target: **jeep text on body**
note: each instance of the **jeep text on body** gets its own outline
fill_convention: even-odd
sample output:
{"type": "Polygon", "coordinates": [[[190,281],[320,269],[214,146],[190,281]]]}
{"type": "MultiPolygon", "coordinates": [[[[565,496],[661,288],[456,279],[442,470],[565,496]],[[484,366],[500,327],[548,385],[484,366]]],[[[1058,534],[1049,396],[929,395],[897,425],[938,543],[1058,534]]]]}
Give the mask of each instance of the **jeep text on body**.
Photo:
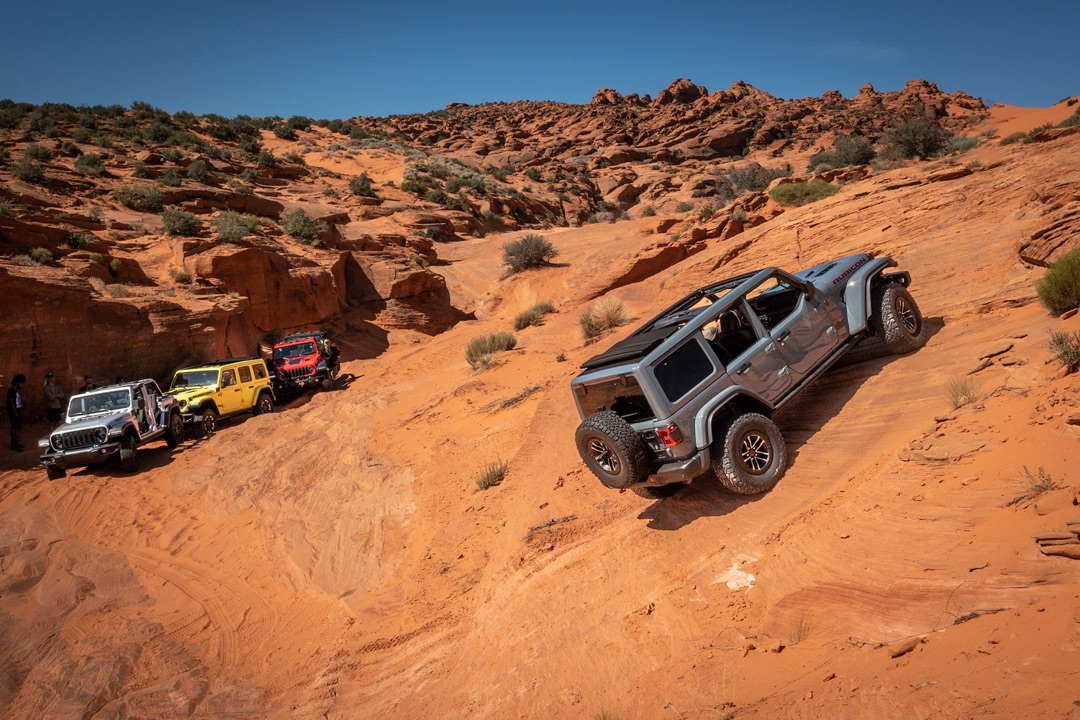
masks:
{"type": "Polygon", "coordinates": [[[581,458],[607,487],[632,490],[645,497],[664,497],[712,468],[727,489],[746,495],[772,489],[784,472],[786,461],[784,440],[771,417],[862,338],[879,335],[890,352],[901,353],[916,349],[927,341],[922,315],[907,289],[911,279],[907,272],[883,272],[896,264],[891,258],[861,254],[823,263],[793,275],[777,268],[766,268],[707,285],[684,297],[605,352],[586,361],[571,385],[581,420],[575,439],[581,458]]]}

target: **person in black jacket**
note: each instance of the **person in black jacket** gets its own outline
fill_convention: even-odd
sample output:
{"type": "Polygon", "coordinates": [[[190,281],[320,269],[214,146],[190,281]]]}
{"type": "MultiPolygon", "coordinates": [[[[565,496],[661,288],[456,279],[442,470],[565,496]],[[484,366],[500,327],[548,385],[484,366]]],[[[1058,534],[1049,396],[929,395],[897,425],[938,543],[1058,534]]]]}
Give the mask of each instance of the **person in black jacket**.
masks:
{"type": "Polygon", "coordinates": [[[7,392],[6,405],[10,427],[11,450],[18,452],[24,450],[19,437],[23,422],[23,402],[20,390],[27,380],[24,374],[20,373],[14,376],[7,392]]]}

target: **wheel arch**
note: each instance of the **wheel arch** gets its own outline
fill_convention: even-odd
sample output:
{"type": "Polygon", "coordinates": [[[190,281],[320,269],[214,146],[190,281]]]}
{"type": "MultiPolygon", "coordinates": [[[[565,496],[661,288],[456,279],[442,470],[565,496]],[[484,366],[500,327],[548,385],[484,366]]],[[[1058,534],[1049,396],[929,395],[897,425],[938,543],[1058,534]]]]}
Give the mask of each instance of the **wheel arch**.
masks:
{"type": "MultiPolygon", "coordinates": [[[[849,334],[855,336],[865,332],[870,329],[869,321],[872,309],[871,293],[874,286],[892,277],[882,274],[886,268],[896,266],[898,262],[888,257],[881,257],[872,260],[857,270],[848,280],[843,294],[846,307],[846,317],[849,334]]],[[[910,277],[905,273],[900,273],[906,279],[910,277]]]]}
{"type": "Polygon", "coordinates": [[[742,389],[733,392],[722,394],[699,413],[697,421],[696,435],[700,449],[711,447],[721,425],[730,418],[750,412],[754,412],[771,418],[775,408],[762,398],[742,389]]]}

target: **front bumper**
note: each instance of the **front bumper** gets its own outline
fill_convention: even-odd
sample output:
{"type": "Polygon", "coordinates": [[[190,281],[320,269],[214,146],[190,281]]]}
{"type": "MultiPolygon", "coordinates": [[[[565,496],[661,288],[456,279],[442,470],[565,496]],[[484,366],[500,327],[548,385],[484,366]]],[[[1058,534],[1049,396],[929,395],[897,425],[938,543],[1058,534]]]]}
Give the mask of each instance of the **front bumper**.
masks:
{"type": "Polygon", "coordinates": [[[77,467],[81,467],[100,462],[117,452],[120,448],[120,441],[108,441],[90,447],[55,451],[50,448],[39,457],[43,465],[61,468],[66,470],[77,467]]]}
{"type": "Polygon", "coordinates": [[[704,448],[688,458],[667,463],[650,473],[643,482],[638,483],[634,486],[647,487],[656,487],[676,483],[688,483],[708,470],[710,466],[710,453],[708,448],[704,448]]]}

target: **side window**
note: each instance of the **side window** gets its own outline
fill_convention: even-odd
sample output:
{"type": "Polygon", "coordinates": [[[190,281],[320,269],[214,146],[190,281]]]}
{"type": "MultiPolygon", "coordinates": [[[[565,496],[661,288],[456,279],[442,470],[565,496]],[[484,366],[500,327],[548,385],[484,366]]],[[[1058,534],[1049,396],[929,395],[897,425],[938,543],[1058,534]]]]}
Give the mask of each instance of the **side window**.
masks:
{"type": "Polygon", "coordinates": [[[250,383],[252,380],[252,376],[251,371],[249,366],[239,366],[239,375],[241,383],[250,383]]]}
{"type": "Polygon", "coordinates": [[[695,338],[691,338],[654,367],[654,375],[663,392],[670,402],[675,402],[711,375],[715,369],[712,362],[695,338]]]}
{"type": "Polygon", "coordinates": [[[231,386],[236,384],[236,380],[235,371],[231,369],[222,370],[221,377],[221,386],[226,387],[231,386]]]}
{"type": "Polygon", "coordinates": [[[703,335],[722,363],[726,366],[730,364],[752,346],[758,339],[757,333],[753,327],[741,302],[721,314],[719,318],[703,328],[703,335]]]}
{"type": "Polygon", "coordinates": [[[803,289],[792,284],[785,278],[774,275],[748,293],[746,298],[752,308],[766,328],[774,327],[784,321],[796,308],[800,299],[803,295],[803,289]]]}
{"type": "Polygon", "coordinates": [[[255,378],[261,380],[265,378],[266,376],[265,364],[261,362],[252,366],[254,371],[255,378]]]}

